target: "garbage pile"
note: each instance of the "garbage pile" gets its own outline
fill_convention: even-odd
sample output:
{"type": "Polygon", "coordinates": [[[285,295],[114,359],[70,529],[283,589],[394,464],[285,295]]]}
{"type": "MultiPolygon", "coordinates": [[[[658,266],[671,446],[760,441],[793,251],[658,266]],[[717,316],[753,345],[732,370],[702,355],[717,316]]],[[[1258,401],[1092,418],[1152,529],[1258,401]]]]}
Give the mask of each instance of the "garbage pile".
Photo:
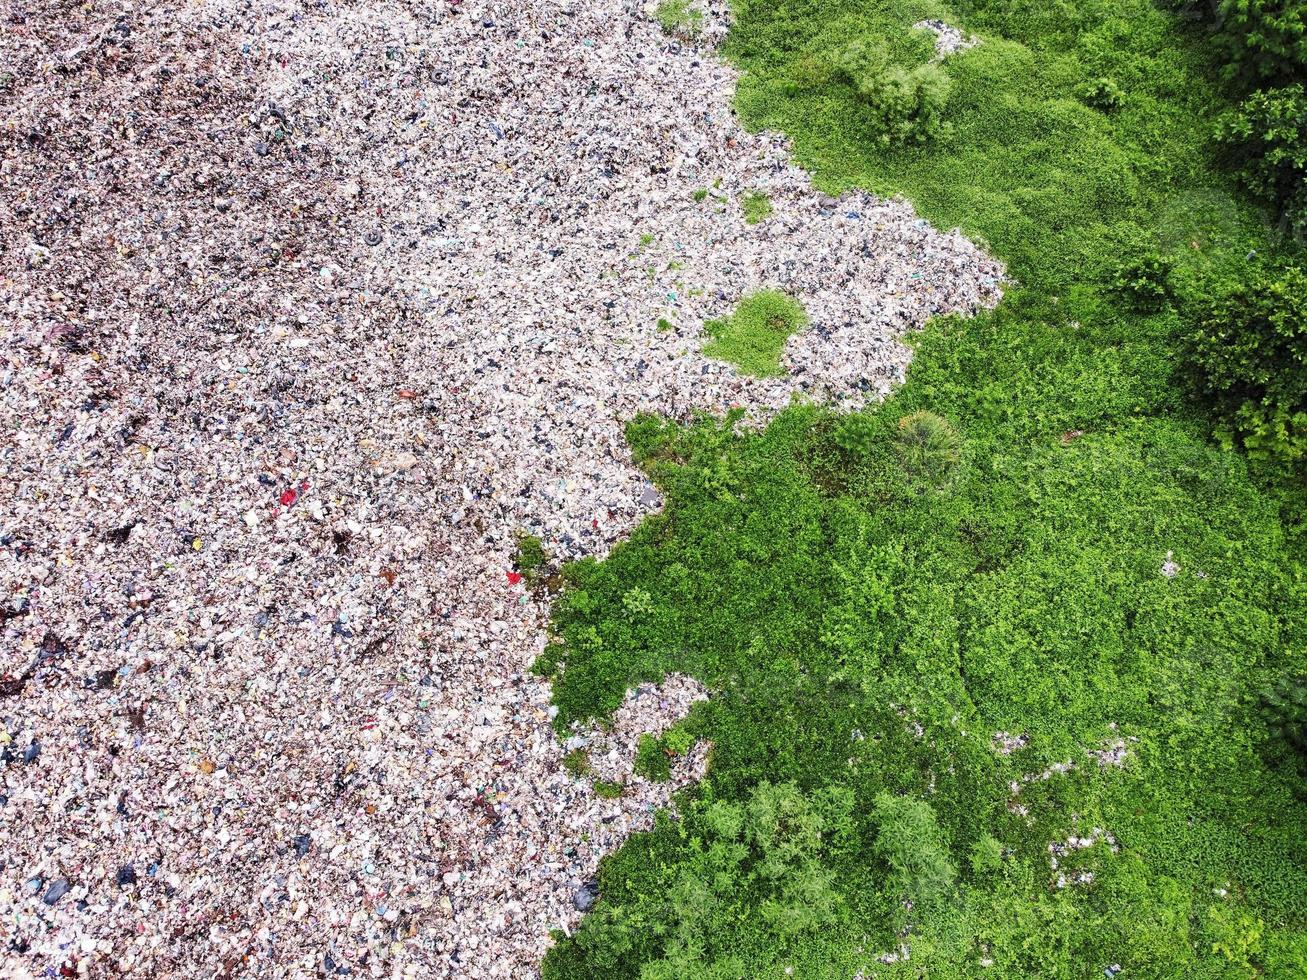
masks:
{"type": "MultiPolygon", "coordinates": [[[[513,566],[518,533],[538,534],[553,560],[604,554],[661,500],[630,460],[621,429],[631,415],[747,407],[758,422],[796,397],[854,407],[875,401],[903,377],[910,355],[900,338],[932,316],[996,304],[1003,270],[959,235],[935,231],[904,202],[818,194],[775,135],[745,133],[730,111],[736,75],[706,48],[665,34],[639,5],[612,0],[505,2],[104,2],[75,6],[40,0],[10,11],[0,48],[0,646],[0,948],[5,976],[532,976],[554,928],[572,929],[593,901],[597,862],[704,770],[704,747],[679,758],[665,784],[629,774],[613,799],[565,769],[547,684],[528,671],[545,644],[548,602],[513,566]],[[702,324],[764,286],[801,300],[811,324],[787,343],[784,377],[753,379],[702,355],[702,324]],[[772,214],[749,225],[741,201],[766,194],[772,214]]],[[[641,687],[603,741],[606,778],[618,778],[642,731],[662,731],[708,692],[686,678],[641,687]]],[[[702,38],[721,36],[724,5],[707,4],[702,38]]]]}

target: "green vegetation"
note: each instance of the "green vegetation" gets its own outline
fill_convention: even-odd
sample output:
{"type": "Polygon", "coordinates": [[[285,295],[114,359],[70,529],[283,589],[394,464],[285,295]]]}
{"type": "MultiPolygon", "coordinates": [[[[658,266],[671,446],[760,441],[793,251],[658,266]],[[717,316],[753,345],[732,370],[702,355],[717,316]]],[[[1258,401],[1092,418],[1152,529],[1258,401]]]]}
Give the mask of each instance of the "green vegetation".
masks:
{"type": "Polygon", "coordinates": [[[654,15],[661,28],[668,34],[673,34],[692,40],[698,37],[702,26],[703,12],[699,9],[691,7],[690,0],[661,0],[656,9],[654,15]]]}
{"type": "Polygon", "coordinates": [[[622,796],[624,790],[623,783],[601,780],[595,780],[593,787],[595,794],[600,797],[606,799],[615,799],[622,796]]]}
{"type": "Polygon", "coordinates": [[[668,502],[605,560],[570,564],[541,672],[554,676],[559,725],[612,712],[630,686],[681,670],[703,680],[715,695],[696,709],[693,732],[714,742],[710,775],[680,806],[600,866],[600,903],[545,959],[546,978],[928,977],[1099,978],[1114,963],[1130,978],[1296,978],[1307,974],[1307,809],[1301,752],[1307,670],[1307,580],[1302,562],[1301,488],[1276,476],[1297,431],[1299,250],[1226,166],[1213,123],[1247,96],[1223,71],[1226,38],[1139,0],[1089,0],[1075,5],[979,0],[965,7],[906,1],[738,0],[729,52],[744,71],[737,102],[748,123],[786,131],[821,188],[903,192],[936,226],[959,226],[1005,259],[1015,282],[992,315],[935,322],[920,335],[909,379],[882,408],[847,417],[796,405],[761,432],[735,432],[735,416],[683,425],[643,416],[627,427],[632,449],[668,502]],[[939,16],[983,40],[936,66],[949,85],[931,112],[885,113],[875,72],[912,74],[929,60],[910,24],[939,16]],[[1224,425],[1246,453],[1210,439],[1224,425]],[[1239,419],[1245,404],[1265,406],[1265,419],[1239,419]],[[1285,425],[1259,446],[1255,426],[1285,425]]]}
{"type": "Polygon", "coordinates": [[[514,563],[516,569],[529,579],[539,575],[547,567],[548,557],[540,537],[524,533],[520,533],[517,538],[517,545],[514,563]]]}
{"type": "Polygon", "coordinates": [[[762,290],[742,298],[734,313],[723,319],[708,321],[704,324],[705,331],[714,339],[703,348],[706,356],[735,363],[744,373],[762,377],[783,374],[780,359],[787,338],[804,327],[808,319],[797,300],[777,290],[762,290]]]}
{"type": "Polygon", "coordinates": [[[773,209],[769,196],[763,192],[751,191],[742,198],[741,205],[746,223],[751,224],[757,224],[771,216],[773,209]]]}
{"type": "Polygon", "coordinates": [[[584,749],[576,749],[566,754],[563,759],[563,766],[574,778],[581,778],[590,772],[590,762],[588,752],[584,749]]]}
{"type": "Polygon", "coordinates": [[[666,781],[670,779],[670,758],[663,749],[659,740],[650,735],[645,734],[640,737],[637,748],[637,753],[634,765],[635,771],[646,778],[655,781],[666,781]]]}

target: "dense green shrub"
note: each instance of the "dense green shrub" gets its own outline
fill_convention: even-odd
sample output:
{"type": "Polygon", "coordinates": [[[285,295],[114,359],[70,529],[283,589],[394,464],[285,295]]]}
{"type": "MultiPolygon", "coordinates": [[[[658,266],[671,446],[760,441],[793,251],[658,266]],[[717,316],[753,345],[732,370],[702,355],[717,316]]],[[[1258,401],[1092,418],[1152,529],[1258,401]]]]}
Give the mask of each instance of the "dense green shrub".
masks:
{"type": "Polygon", "coordinates": [[[1218,10],[1219,30],[1231,55],[1231,67],[1255,79],[1273,83],[1300,79],[1307,75],[1307,0],[1221,0],[1218,10]]]}
{"type": "Polygon", "coordinates": [[[1222,92],[1217,45],[1145,0],[1041,4],[977,0],[959,14],[919,0],[737,0],[728,53],[743,70],[737,101],[746,124],[785,132],[821,189],[903,194],[934,225],[963,228],[1005,261],[1012,278],[1000,308],[973,318],[936,320],[917,336],[909,378],[882,407],[845,417],[800,404],[758,432],[703,418],[682,426],[643,416],[627,426],[632,450],[668,503],[603,561],[573,564],[554,622],[560,648],[548,656],[560,726],[613,711],[631,685],[683,670],[712,688],[693,729],[714,744],[708,776],[679,805],[601,865],[602,903],[548,957],[552,978],[751,977],[1096,977],[1118,962],[1127,977],[1299,977],[1307,967],[1307,817],[1295,773],[1268,749],[1267,723],[1248,703],[1275,678],[1307,672],[1307,576],[1281,501],[1250,480],[1246,457],[1212,444],[1208,409],[1184,397],[1176,370],[1197,284],[1246,279],[1250,250],[1284,266],[1258,205],[1211,165],[1211,122],[1237,99],[1222,92]],[[909,70],[929,59],[929,37],[909,25],[939,16],[983,40],[938,65],[953,84],[941,114],[949,139],[894,143],[830,54],[867,37],[886,44],[885,64],[909,70]],[[781,862],[790,891],[760,872],[764,849],[743,827],[761,785],[792,786],[813,807],[832,789],[853,794],[843,830],[781,862]],[[928,493],[906,473],[896,423],[928,410],[966,434],[965,454],[928,493]],[[1110,115],[1084,105],[1085,85],[1112,78],[1129,97],[1110,115]],[[1049,845],[1100,826],[1115,837],[1069,854],[1052,870],[1049,845]],[[639,587],[653,607],[631,616],[625,598],[639,587]],[[1091,753],[1120,744],[1123,764],[1098,764],[1091,753]],[[1024,748],[994,750],[996,733],[1021,733],[1024,748]],[[791,915],[797,904],[816,908],[821,925],[791,915]],[[906,943],[909,961],[883,962],[906,943]],[[1174,578],[1158,572],[1171,552],[1174,578]]]}
{"type": "Polygon", "coordinates": [[[836,921],[844,901],[822,860],[847,843],[852,826],[852,794],[834,789],[807,795],[792,783],[776,784],[761,782],[743,805],[722,801],[692,804],[679,826],[663,825],[663,833],[673,834],[679,845],[679,860],[673,864],[650,861],[642,848],[659,846],[657,834],[638,837],[627,848],[635,863],[610,862],[600,873],[603,898],[568,945],[554,949],[542,965],[547,980],[636,976],[643,980],[699,980],[710,977],[738,979],[783,954],[790,942],[836,921]],[[765,960],[746,965],[739,949],[757,951],[765,960]],[[607,899],[613,890],[629,901],[617,904],[607,899]],[[639,891],[629,890],[630,875],[640,879],[639,891]]]}
{"type": "Polygon", "coordinates": [[[1290,746],[1300,754],[1307,756],[1307,675],[1283,676],[1263,694],[1261,709],[1272,735],[1290,746]]]}
{"type": "Polygon", "coordinates": [[[1081,96],[1087,105],[1105,112],[1113,112],[1122,108],[1125,104],[1125,94],[1113,80],[1105,77],[1098,77],[1082,85],[1079,90],[1081,96]]]}
{"type": "Polygon", "coordinates": [[[873,816],[878,826],[875,847],[876,852],[891,868],[891,887],[919,905],[939,902],[952,887],[956,876],[956,871],[933,809],[924,801],[882,793],[877,796],[873,816]]]}
{"type": "Polygon", "coordinates": [[[1255,92],[1219,121],[1218,136],[1245,186],[1272,203],[1279,209],[1292,235],[1307,234],[1307,91],[1301,83],[1285,87],[1255,92]]]}
{"type": "Polygon", "coordinates": [[[957,433],[946,420],[932,412],[921,410],[900,418],[894,437],[894,444],[904,468],[911,476],[937,483],[943,480],[960,459],[962,442],[957,433]]]}
{"type": "Polygon", "coordinates": [[[922,143],[939,136],[945,129],[943,114],[951,88],[951,81],[940,66],[928,61],[913,66],[895,63],[886,44],[877,38],[860,38],[847,44],[831,55],[831,64],[835,77],[851,87],[868,110],[881,141],[886,145],[922,143]]]}
{"type": "Polygon", "coordinates": [[[1289,465],[1301,461],[1307,453],[1307,274],[1295,267],[1276,268],[1250,262],[1243,279],[1216,288],[1214,293],[1195,303],[1187,341],[1189,358],[1195,366],[1201,390],[1213,398],[1224,415],[1226,439],[1240,442],[1252,456],[1289,465]]]}
{"type": "Polygon", "coordinates": [[[1155,249],[1140,248],[1128,252],[1117,265],[1112,280],[1113,287],[1126,296],[1136,309],[1148,312],[1160,310],[1170,301],[1172,291],[1170,281],[1173,263],[1155,249]]]}

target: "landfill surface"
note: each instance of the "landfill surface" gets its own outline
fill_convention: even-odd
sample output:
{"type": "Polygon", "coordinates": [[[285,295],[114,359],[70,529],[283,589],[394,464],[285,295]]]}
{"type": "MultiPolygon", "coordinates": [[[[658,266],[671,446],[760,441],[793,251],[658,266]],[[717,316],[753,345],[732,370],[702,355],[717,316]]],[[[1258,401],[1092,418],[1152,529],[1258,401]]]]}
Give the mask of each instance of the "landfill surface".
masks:
{"type": "Polygon", "coordinates": [[[851,408],[877,401],[903,376],[911,354],[901,338],[935,314],[971,312],[999,301],[1003,269],[961,236],[932,229],[905,202],[816,192],[777,136],[745,132],[730,110],[737,75],[712,50],[728,27],[722,3],[705,5],[696,37],[664,33],[648,9],[618,0],[477,3],[8,0],[0,41],[0,976],[534,977],[553,930],[572,930],[596,899],[597,862],[706,769],[709,745],[676,758],[670,782],[650,782],[630,772],[639,734],[664,730],[712,692],[679,675],[636,688],[607,725],[556,734],[548,684],[529,670],[546,643],[549,596],[513,566],[518,534],[539,535],[552,561],[605,553],[662,501],[630,459],[622,424],[641,410],[678,418],[742,405],[756,422],[797,398],[851,408]],[[704,325],[759,288],[783,289],[803,302],[810,324],[786,343],[782,375],[758,380],[703,355],[704,325]],[[611,799],[562,763],[580,745],[621,795],[611,799]],[[765,193],[772,214],[749,225],[741,202],[765,193]]]}

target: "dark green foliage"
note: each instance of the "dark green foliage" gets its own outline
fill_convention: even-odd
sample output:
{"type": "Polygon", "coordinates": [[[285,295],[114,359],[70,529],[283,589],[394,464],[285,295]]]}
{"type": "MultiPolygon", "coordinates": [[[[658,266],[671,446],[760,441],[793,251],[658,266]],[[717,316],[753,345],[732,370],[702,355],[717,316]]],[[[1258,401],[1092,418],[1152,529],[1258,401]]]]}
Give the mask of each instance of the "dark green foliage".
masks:
{"type": "Polygon", "coordinates": [[[1188,353],[1198,370],[1201,388],[1224,410],[1230,439],[1237,439],[1251,455],[1279,463],[1298,464],[1307,454],[1307,274],[1295,267],[1277,269],[1250,263],[1244,277],[1195,304],[1194,323],[1187,337],[1188,353]]]}
{"type": "Polygon", "coordinates": [[[615,799],[621,797],[624,791],[624,787],[621,783],[602,780],[595,780],[593,784],[593,789],[596,795],[605,799],[615,799]]]}
{"type": "Polygon", "coordinates": [[[530,580],[538,576],[546,568],[548,557],[541,540],[533,535],[523,533],[518,535],[517,542],[517,548],[514,562],[515,568],[530,580]]]}
{"type": "Polygon", "coordinates": [[[1307,91],[1301,83],[1281,88],[1255,92],[1219,121],[1218,135],[1245,186],[1274,204],[1279,209],[1290,232],[1296,235],[1307,233],[1307,91]]]}
{"type": "Polygon", "coordinates": [[[1300,754],[1307,756],[1307,675],[1281,677],[1262,697],[1261,710],[1274,737],[1286,743],[1300,754]]]}
{"type": "MultiPolygon", "coordinates": [[[[1255,693],[1307,672],[1307,574],[1281,503],[1297,506],[1296,490],[1268,491],[1250,478],[1247,457],[1213,445],[1208,411],[1184,395],[1191,311],[1249,281],[1253,250],[1274,270],[1296,264],[1255,203],[1213,166],[1210,122],[1230,107],[1214,42],[1148,2],[1019,3],[984,0],[950,11],[932,3],[738,0],[728,51],[743,71],[737,103],[748,124],[784,131],[822,189],[902,193],[937,226],[962,228],[1002,256],[1016,282],[993,314],[934,322],[920,334],[908,380],[884,406],[847,417],[796,405],[759,432],[737,432],[732,418],[679,425],[644,416],[629,423],[628,441],[668,502],[605,560],[573,564],[555,613],[558,725],[611,713],[631,685],[683,670],[714,689],[691,727],[714,745],[708,778],[681,802],[682,819],[664,818],[601,865],[602,902],[545,962],[549,980],[675,977],[1095,978],[1116,962],[1130,978],[1301,977],[1307,969],[1307,815],[1300,772],[1277,756],[1255,693]],[[834,57],[859,40],[884,44],[886,64],[909,69],[929,59],[929,37],[909,25],[938,16],[983,39],[938,66],[952,82],[936,139],[895,142],[834,57]],[[960,434],[937,468],[905,458],[898,421],[926,412],[960,434]],[[1084,86],[1110,77],[1129,97],[1111,114],[1084,105],[1084,86]],[[1115,837],[1062,856],[1055,872],[1048,846],[1100,826],[1115,837]],[[1120,767],[1088,755],[1120,738],[1129,752],[1120,767]],[[1026,748],[996,752],[995,732],[1029,735],[1026,748]],[[912,958],[887,965],[878,958],[907,942],[912,958]],[[1057,873],[1093,877],[1058,889],[1057,873]]],[[[1232,378],[1247,374],[1263,347],[1283,358],[1273,331],[1213,358],[1232,378]]]]}
{"type": "Polygon", "coordinates": [[[1156,312],[1164,308],[1171,299],[1172,291],[1170,280],[1173,262],[1153,249],[1139,249],[1132,252],[1128,252],[1117,267],[1112,280],[1112,286],[1127,297],[1137,310],[1144,312],[1156,312]]]}
{"type": "Polygon", "coordinates": [[[940,483],[958,462],[961,454],[961,439],[947,421],[932,412],[921,410],[900,418],[894,438],[894,444],[905,471],[911,476],[934,483],[940,483]]]}
{"type": "Polygon", "coordinates": [[[640,735],[634,766],[635,771],[646,778],[655,781],[667,781],[670,777],[670,759],[660,740],[650,735],[640,735]]]}
{"type": "Polygon", "coordinates": [[[1307,0],[1219,0],[1218,31],[1231,55],[1230,69],[1245,76],[1272,83],[1303,78],[1307,73],[1307,0]]]}

